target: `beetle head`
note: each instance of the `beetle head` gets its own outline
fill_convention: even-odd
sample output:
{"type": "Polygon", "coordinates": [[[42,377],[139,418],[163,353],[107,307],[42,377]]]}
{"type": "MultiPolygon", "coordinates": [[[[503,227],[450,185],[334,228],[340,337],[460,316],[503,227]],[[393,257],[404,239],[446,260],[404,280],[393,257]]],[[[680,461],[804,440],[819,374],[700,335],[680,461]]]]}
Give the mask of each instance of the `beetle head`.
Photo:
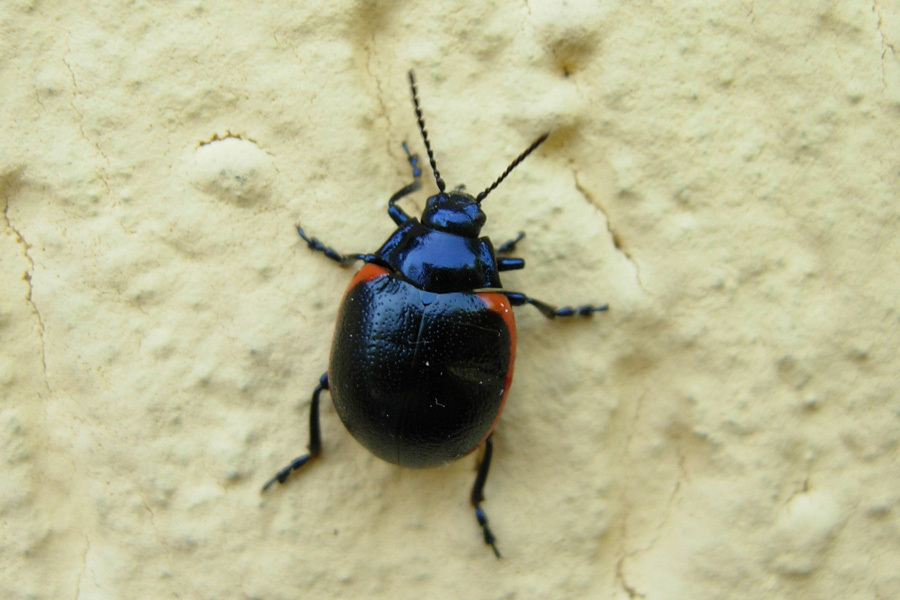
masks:
{"type": "Polygon", "coordinates": [[[486,220],[486,216],[473,196],[461,191],[456,191],[449,193],[442,191],[440,193],[429,198],[422,215],[422,224],[428,227],[467,237],[477,238],[486,220]]]}
{"type": "Polygon", "coordinates": [[[480,204],[490,192],[494,190],[510,173],[517,166],[542,143],[547,139],[549,133],[543,134],[512,162],[494,183],[474,197],[458,189],[450,193],[445,192],[445,184],[438,171],[425,127],[423,114],[418,101],[415,78],[413,72],[409,70],[409,77],[416,116],[439,192],[440,193],[429,198],[422,216],[422,223],[429,227],[468,237],[477,237],[487,218],[481,209],[480,204]]]}

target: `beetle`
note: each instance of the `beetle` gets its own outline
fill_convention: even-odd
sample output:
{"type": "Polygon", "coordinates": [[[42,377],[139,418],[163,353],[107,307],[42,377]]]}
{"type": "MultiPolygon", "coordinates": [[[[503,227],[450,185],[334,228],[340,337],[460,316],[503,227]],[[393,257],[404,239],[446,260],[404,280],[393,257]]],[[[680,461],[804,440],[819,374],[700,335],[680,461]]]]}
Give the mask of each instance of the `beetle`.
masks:
{"type": "Polygon", "coordinates": [[[418,468],[445,465],[483,446],[483,453],[470,497],[484,541],[500,559],[495,538],[481,505],[492,454],[492,436],[511,385],[516,349],[516,328],[512,307],[532,304],[547,318],[585,316],[608,309],[607,305],[557,308],[518,292],[503,290],[498,273],[524,268],[524,259],[508,257],[525,233],[494,248],[490,239],[479,235],[486,218],[480,204],[522,161],[548,138],[548,132],[539,137],[486,189],[473,197],[460,186],[449,192],[440,176],[427,134],[413,71],[407,73],[417,121],[439,193],[428,198],[421,220],[408,216],[396,202],[421,188],[421,172],[416,154],[411,154],[405,141],[402,145],[414,179],[388,200],[388,214],[398,227],[375,254],[337,252],[297,226],[297,232],[309,248],[344,266],[361,260],[364,264],[349,284],[339,308],[327,372],[321,377],[310,402],[308,453],[296,458],[265,484],[263,491],[322,454],[318,403],[322,390],[329,390],[338,416],[352,436],[379,458],[401,466],[418,468]]]}

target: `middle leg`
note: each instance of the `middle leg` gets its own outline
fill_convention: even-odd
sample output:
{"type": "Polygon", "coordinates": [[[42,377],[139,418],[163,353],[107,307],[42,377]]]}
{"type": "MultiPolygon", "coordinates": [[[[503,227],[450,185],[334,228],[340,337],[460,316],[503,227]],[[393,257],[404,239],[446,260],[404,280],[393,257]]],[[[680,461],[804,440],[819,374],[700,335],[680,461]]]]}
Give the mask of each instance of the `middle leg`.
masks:
{"type": "Polygon", "coordinates": [[[308,237],[299,224],[295,226],[299,235],[307,244],[310,249],[321,252],[328,258],[338,263],[342,266],[347,266],[358,260],[369,262],[375,258],[372,254],[353,253],[347,254],[341,254],[332,248],[328,247],[315,237],[308,237]]]}
{"type": "MultiPolygon", "coordinates": [[[[497,262],[498,270],[500,271],[515,270],[524,268],[526,262],[520,258],[499,257],[497,262]]],[[[525,232],[519,232],[516,238],[507,241],[497,247],[496,254],[507,254],[514,251],[518,242],[522,240],[525,236],[525,232]]]]}
{"type": "Polygon", "coordinates": [[[507,241],[499,246],[496,250],[497,253],[505,254],[514,251],[518,242],[520,242],[525,236],[525,232],[519,232],[517,236],[513,239],[507,241]]]}

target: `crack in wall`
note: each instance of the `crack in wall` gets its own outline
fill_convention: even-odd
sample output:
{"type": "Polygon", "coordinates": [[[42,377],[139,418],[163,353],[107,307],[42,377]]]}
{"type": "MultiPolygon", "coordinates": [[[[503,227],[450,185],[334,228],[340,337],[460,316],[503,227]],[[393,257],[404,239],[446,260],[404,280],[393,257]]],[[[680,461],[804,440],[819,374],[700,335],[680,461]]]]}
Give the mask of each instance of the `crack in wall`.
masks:
{"type": "Polygon", "coordinates": [[[28,291],[26,299],[34,314],[38,325],[40,341],[42,370],[45,389],[49,392],[51,391],[47,370],[45,342],[45,326],[39,310],[33,298],[33,285],[32,281],[35,268],[35,262],[29,251],[32,246],[25,239],[20,230],[14,226],[9,217],[9,198],[7,197],[4,202],[3,213],[4,222],[8,229],[14,234],[17,243],[22,249],[22,253],[29,265],[29,269],[26,270],[24,278],[26,282],[28,291]]]}
{"type": "Polygon", "coordinates": [[[629,585],[625,578],[623,567],[625,556],[623,556],[616,562],[616,580],[625,592],[628,594],[629,598],[643,598],[645,595],[637,591],[633,586],[629,585]]]}
{"type": "Polygon", "coordinates": [[[873,0],[871,10],[877,18],[876,28],[879,34],[882,48],[881,59],[881,76],[883,88],[887,89],[886,80],[885,60],[888,48],[896,60],[896,51],[893,44],[887,41],[883,28],[883,19],[882,10],[877,0],[873,0]]]}
{"type": "MultiPolygon", "coordinates": [[[[390,117],[390,113],[384,101],[384,94],[381,80],[373,70],[371,65],[373,58],[370,45],[366,44],[364,48],[366,52],[366,70],[368,75],[374,82],[377,90],[376,97],[380,107],[381,113],[384,117],[387,123],[387,130],[389,134],[393,129],[390,117]]],[[[391,149],[391,142],[389,139],[385,142],[387,146],[386,150],[388,156],[392,156],[391,149]]],[[[375,46],[374,31],[371,36],[371,45],[375,46]]],[[[390,134],[386,137],[390,138],[390,134]]]]}
{"type": "Polygon", "coordinates": [[[573,170],[573,174],[575,186],[578,191],[585,199],[590,204],[598,209],[603,215],[606,221],[608,231],[614,246],[626,259],[629,263],[633,267],[637,284],[643,291],[649,294],[649,290],[644,286],[638,264],[624,245],[620,237],[613,227],[608,211],[581,182],[577,170],[573,170]]]}
{"type": "Polygon", "coordinates": [[[627,544],[627,524],[623,524],[623,532],[622,553],[616,564],[616,579],[629,596],[631,598],[642,598],[646,595],[641,593],[627,581],[624,571],[624,565],[625,561],[651,550],[662,538],[662,532],[672,516],[672,508],[675,503],[681,489],[682,481],[688,478],[685,466],[685,457],[676,444],[676,452],[678,459],[679,475],[670,493],[663,511],[663,518],[656,527],[653,539],[643,546],[630,551],[624,551],[627,544]]]}
{"type": "Polygon", "coordinates": [[[90,540],[88,536],[84,535],[85,546],[81,556],[81,568],[78,572],[74,589],[74,598],[77,600],[81,595],[81,585],[82,579],[87,570],[87,558],[91,548],[90,540]]]}
{"type": "MultiPolygon", "coordinates": [[[[623,494],[623,505],[625,508],[625,513],[622,517],[621,522],[621,537],[620,558],[616,561],[615,575],[615,579],[623,590],[628,594],[629,598],[644,597],[627,581],[624,570],[624,564],[627,559],[634,555],[637,551],[627,552],[628,532],[628,523],[630,516],[630,510],[631,504],[627,499],[627,489],[623,494]]],[[[639,395],[633,418],[628,429],[624,446],[627,454],[632,442],[639,421],[643,410],[643,405],[648,392],[639,395]]]]}
{"type": "Polygon", "coordinates": [[[62,61],[68,71],[73,88],[72,98],[69,104],[78,117],[78,127],[81,137],[94,148],[106,164],[106,168],[101,166],[97,168],[97,173],[108,195],[110,194],[109,177],[107,170],[110,165],[109,159],[100,146],[98,140],[92,140],[86,133],[84,127],[85,116],[83,112],[78,109],[76,100],[81,94],[74,71],[67,57],[71,52],[67,38],[65,42],[66,47],[66,51],[62,56],[62,61]]]}
{"type": "MultiPolygon", "coordinates": [[[[686,463],[686,455],[681,445],[679,436],[674,436],[674,452],[677,458],[678,475],[667,498],[661,519],[654,529],[654,536],[649,542],[640,547],[628,551],[628,522],[632,505],[628,500],[626,491],[623,501],[625,508],[621,526],[622,538],[619,556],[615,566],[615,579],[623,590],[628,594],[629,598],[643,598],[647,595],[640,592],[637,587],[629,582],[625,573],[625,562],[630,559],[649,551],[663,538],[663,531],[672,516],[672,509],[678,498],[684,481],[689,479],[686,463]]],[[[630,447],[642,415],[647,391],[638,398],[635,412],[628,431],[625,442],[626,453],[630,447]]]]}

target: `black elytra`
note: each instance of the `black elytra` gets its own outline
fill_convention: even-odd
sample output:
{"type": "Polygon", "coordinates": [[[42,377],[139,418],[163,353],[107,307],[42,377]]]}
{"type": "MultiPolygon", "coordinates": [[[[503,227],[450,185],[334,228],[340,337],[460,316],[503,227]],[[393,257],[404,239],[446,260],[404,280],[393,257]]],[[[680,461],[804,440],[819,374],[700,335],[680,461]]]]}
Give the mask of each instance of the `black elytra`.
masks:
{"type": "Polygon", "coordinates": [[[414,73],[408,73],[417,120],[439,192],[428,199],[421,220],[408,216],[396,202],[422,187],[418,157],[403,144],[414,180],[389,198],[388,212],[398,228],[375,254],[340,254],[297,226],[297,232],[310,248],[345,266],[359,260],[365,263],[351,281],[340,304],[327,373],[322,376],[313,393],[310,408],[308,453],[296,459],[265,484],[263,491],[276,482],[284,483],[290,474],[321,454],[319,399],[322,390],[329,390],[337,413],[352,436],[379,458],[406,467],[430,467],[449,463],[483,446],[484,451],[470,497],[484,540],[499,559],[500,555],[481,503],[492,454],[492,436],[512,381],[516,347],[516,329],[512,307],[530,304],[548,318],[590,315],[607,309],[606,305],[557,308],[523,294],[502,289],[499,272],[524,268],[524,259],[496,256],[514,251],[524,232],[495,249],[489,237],[479,237],[486,218],[480,204],[549,134],[540,135],[486,190],[473,197],[460,187],[448,193],[432,152],[418,99],[414,73]]]}

